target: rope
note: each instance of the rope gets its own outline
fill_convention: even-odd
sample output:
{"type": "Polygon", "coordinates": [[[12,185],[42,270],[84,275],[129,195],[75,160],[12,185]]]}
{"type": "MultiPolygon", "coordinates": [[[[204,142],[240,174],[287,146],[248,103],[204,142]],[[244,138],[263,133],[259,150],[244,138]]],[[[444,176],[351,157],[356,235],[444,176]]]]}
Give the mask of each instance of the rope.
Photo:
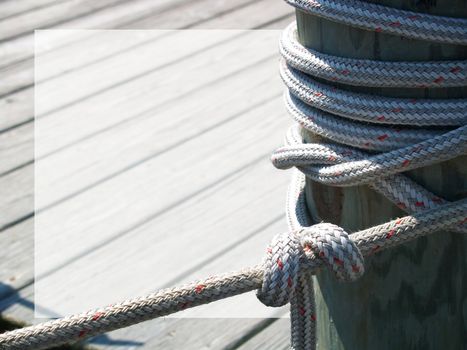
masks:
{"type": "MultiPolygon", "coordinates": [[[[336,186],[368,185],[408,213],[427,213],[426,208],[432,210],[462,203],[448,204],[446,200],[428,191],[400,173],[453,158],[467,153],[466,99],[422,99],[390,98],[338,89],[321,81],[336,82],[355,86],[405,88],[467,86],[466,69],[467,61],[417,62],[390,62],[345,58],[326,55],[304,47],[297,40],[296,24],[292,23],[284,32],[280,41],[280,51],[283,58],[280,67],[281,76],[288,90],[284,98],[288,112],[301,127],[331,142],[305,144],[297,127],[291,127],[286,138],[286,145],[275,152],[272,157],[273,164],[281,169],[297,166],[287,202],[287,218],[293,233],[313,223],[313,218],[308,217],[305,199],[305,176],[320,183],[336,186]]],[[[362,1],[342,0],[285,0],[290,4],[308,13],[355,27],[404,36],[409,38],[467,45],[467,21],[398,10],[362,1]]],[[[316,349],[313,283],[310,272],[302,272],[291,303],[292,348],[297,350],[316,349]]],[[[381,236],[372,229],[366,230],[365,238],[372,243],[357,250],[347,243],[347,252],[355,258],[387,247],[397,240],[397,225],[408,219],[392,222],[390,230],[381,236]]],[[[325,254],[334,271],[341,266],[346,267],[347,275],[354,279],[362,273],[360,264],[352,264],[341,255],[325,254]]],[[[466,210],[461,208],[461,220],[448,229],[457,232],[467,233],[466,210]]],[[[350,236],[354,242],[363,236],[357,233],[350,236]]],[[[323,232],[323,237],[337,237],[323,232]]],[[[435,230],[433,221],[430,230],[435,230]]]]}
{"type": "MultiPolygon", "coordinates": [[[[417,87],[421,88],[434,87],[456,87],[465,85],[467,78],[467,61],[427,61],[423,62],[385,61],[379,61],[364,59],[357,59],[327,55],[311,49],[303,47],[296,39],[296,26],[293,22],[283,32],[280,42],[280,51],[286,60],[288,64],[301,71],[329,81],[338,81],[349,85],[373,87],[406,87],[410,88],[417,87]]],[[[414,117],[409,115],[408,124],[414,117]]],[[[432,121],[437,123],[436,118],[432,121]]]]}
{"type": "Polygon", "coordinates": [[[421,13],[401,10],[396,9],[359,0],[286,0],[286,2],[303,11],[323,18],[350,26],[367,30],[392,34],[409,38],[437,42],[467,45],[467,27],[464,19],[430,15],[421,13]]]}
{"type": "MultiPolygon", "coordinates": [[[[467,199],[449,202],[423,188],[401,173],[467,154],[466,99],[449,99],[443,100],[390,98],[338,89],[321,81],[376,87],[457,87],[467,85],[466,73],[467,61],[417,62],[390,62],[343,58],[326,55],[303,47],[296,38],[296,25],[292,24],[285,31],[279,44],[283,59],[279,70],[288,90],[285,96],[287,110],[300,125],[290,128],[286,137],[286,145],[273,153],[272,162],[279,169],[296,168],[288,191],[286,216],[290,232],[274,236],[263,263],[257,266],[232,273],[215,276],[179,287],[158,291],[149,295],[80,314],[0,334],[0,349],[42,349],[75,341],[253,290],[265,305],[280,306],[290,303],[291,315],[291,347],[296,350],[308,350],[316,347],[314,298],[312,276],[325,266],[343,281],[356,281],[364,272],[364,257],[405,243],[440,230],[448,230],[461,233],[467,233],[467,199]],[[366,184],[411,215],[351,234],[336,225],[321,223],[313,225],[318,219],[309,215],[305,197],[305,177],[324,184],[336,186],[350,186],[366,184]],[[302,128],[322,137],[328,143],[305,143],[300,133],[302,128]]],[[[356,0],[285,0],[302,11],[355,27],[418,39],[467,45],[467,20],[402,11],[356,0]]]]}
{"type": "MultiPolygon", "coordinates": [[[[151,319],[193,307],[258,289],[264,290],[263,274],[270,273],[263,263],[255,267],[232,273],[215,276],[179,287],[161,290],[149,295],[80,314],[0,334],[0,348],[5,349],[38,350],[71,342],[132,325],[151,319]]],[[[422,236],[426,236],[440,229],[455,227],[464,220],[467,209],[467,199],[441,206],[441,207],[391,221],[387,223],[355,233],[347,237],[347,243],[351,244],[365,256],[408,242],[422,236]]],[[[315,273],[326,264],[341,263],[325,261],[320,253],[323,245],[335,256],[339,256],[342,247],[335,249],[325,245],[326,239],[311,250],[309,246],[314,244],[316,237],[320,238],[321,227],[328,231],[328,226],[334,229],[335,225],[321,224],[301,229],[297,234],[301,238],[299,247],[292,256],[301,268],[307,272],[305,276],[315,273]]],[[[287,266],[283,265],[283,274],[287,273],[299,283],[303,284],[303,273],[295,274],[289,272],[295,269],[296,265],[291,264],[287,266]]],[[[282,278],[275,286],[280,290],[291,290],[288,278],[282,278]]],[[[300,296],[293,293],[284,293],[284,298],[280,304],[286,303],[289,297],[300,300],[300,296]]],[[[296,309],[302,320],[310,309],[305,310],[300,307],[292,308],[292,315],[296,309]]],[[[269,260],[277,255],[267,252],[269,260]]],[[[274,251],[282,258],[277,246],[274,251]]],[[[312,292],[302,295],[308,299],[312,292]]],[[[288,233],[284,236],[294,236],[288,233]]],[[[306,293],[312,289],[305,289],[306,293]]],[[[310,314],[310,321],[314,315],[310,314]]],[[[270,285],[271,291],[275,288],[270,285]]]]}
{"type": "MultiPolygon", "coordinates": [[[[297,166],[287,202],[287,218],[292,232],[297,232],[316,221],[308,216],[305,198],[305,177],[324,184],[336,186],[350,186],[366,184],[383,195],[406,212],[428,214],[427,208],[433,210],[453,205],[461,210],[461,219],[448,228],[452,231],[467,233],[466,210],[461,208],[461,202],[450,204],[399,173],[453,158],[467,153],[466,99],[421,99],[391,98],[339,89],[321,81],[335,82],[357,86],[403,88],[415,88],[461,86],[467,85],[465,72],[467,61],[419,62],[391,62],[344,58],[326,55],[304,47],[297,40],[296,24],[292,23],[283,33],[280,43],[280,51],[283,57],[280,67],[280,74],[288,90],[285,101],[288,112],[301,127],[323,138],[327,143],[304,143],[298,127],[291,127],[286,138],[286,146],[279,149],[272,156],[273,165],[281,169],[297,166]]],[[[285,0],[305,12],[355,27],[400,35],[410,38],[450,43],[467,44],[467,20],[434,16],[393,9],[361,1],[343,0],[285,0]]],[[[348,244],[348,235],[334,226],[317,235],[335,249],[332,254],[327,251],[320,251],[338,277],[354,280],[363,273],[359,257],[392,245],[398,240],[398,224],[412,220],[407,217],[391,223],[387,232],[380,236],[378,227],[350,236],[354,243],[363,238],[369,245],[348,244]]],[[[297,350],[316,349],[313,283],[310,272],[304,271],[290,299],[291,307],[292,348],[297,350]]],[[[316,252],[322,243],[315,238],[307,241],[311,252],[316,252]]],[[[429,227],[434,231],[436,223],[432,221],[429,227]]],[[[299,238],[289,238],[290,243],[299,238]]],[[[413,235],[404,229],[406,235],[413,235]]],[[[269,288],[277,288],[273,283],[269,288]]]]}

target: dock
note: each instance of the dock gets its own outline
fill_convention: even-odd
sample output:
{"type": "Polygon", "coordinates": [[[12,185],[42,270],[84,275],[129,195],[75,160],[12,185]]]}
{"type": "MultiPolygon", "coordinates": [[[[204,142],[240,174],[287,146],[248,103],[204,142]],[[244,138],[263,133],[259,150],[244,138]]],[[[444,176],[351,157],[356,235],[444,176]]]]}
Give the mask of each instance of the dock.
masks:
{"type": "MultiPolygon", "coordinates": [[[[0,247],[0,310],[2,319],[17,326],[34,324],[42,321],[34,317],[35,289],[34,233],[35,219],[66,215],[71,220],[82,222],[83,218],[75,215],[81,206],[103,199],[101,206],[113,207],[112,216],[91,218],[89,236],[75,247],[70,242],[70,251],[52,256],[42,283],[63,288],[68,278],[83,280],[83,292],[71,290],[55,303],[71,302],[74,293],[84,293],[87,273],[113,274],[108,268],[93,264],[93,256],[100,254],[114,259],[115,269],[131,278],[136,269],[143,278],[120,281],[126,297],[136,297],[158,289],[177,285],[213,274],[231,271],[260,262],[272,237],[287,229],[284,211],[286,190],[290,174],[274,169],[269,160],[271,152],[282,144],[285,131],[291,123],[283,107],[282,88],[276,67],[279,56],[273,34],[267,36],[271,41],[259,42],[255,33],[264,30],[280,30],[294,19],[293,9],[282,1],[252,0],[221,1],[209,0],[125,0],[42,0],[4,0],[0,4],[0,247]],[[88,36],[76,31],[76,41],[57,39],[58,45],[48,50],[43,62],[50,65],[52,74],[36,75],[38,87],[34,86],[34,31],[46,29],[150,29],[154,34],[137,42],[124,41],[113,46],[114,51],[100,50],[99,32],[88,36]],[[214,38],[203,47],[192,46],[191,52],[170,52],[168,63],[151,56],[155,46],[176,39],[182,34],[174,29],[234,30],[228,40],[214,38]],[[78,159],[65,176],[50,176],[43,184],[57,190],[34,212],[35,165],[41,162],[51,167],[65,160],[78,159]],[[179,87],[178,104],[171,95],[161,96],[156,87],[162,80],[174,85],[172,73],[194,66],[201,79],[179,87]],[[38,108],[45,122],[39,127],[44,136],[62,135],[52,142],[35,148],[34,132],[35,124],[34,97],[47,99],[46,106],[38,108]],[[234,35],[239,30],[256,29],[245,34],[252,48],[264,49],[265,55],[254,60],[242,59],[238,47],[245,42],[234,35]],[[152,265],[176,255],[181,259],[178,269],[149,278],[152,265]],[[131,188],[131,202],[115,200],[127,196],[123,189],[131,177],[141,173],[153,175],[153,182],[131,188]],[[103,77],[97,84],[67,94],[66,81],[97,75],[103,77]],[[181,252],[154,251],[154,245],[163,237],[183,245],[181,252]],[[93,52],[72,64],[69,52],[81,52],[87,47],[93,52]],[[110,138],[124,140],[124,146],[118,149],[104,142],[110,138]],[[96,150],[94,158],[77,159],[85,150],[96,150]],[[140,58],[141,65],[126,69],[126,64],[140,58]],[[139,239],[143,243],[136,249],[124,249],[139,239]],[[118,220],[122,213],[129,216],[123,227],[118,220]],[[168,118],[162,111],[181,118],[168,118]],[[230,59],[227,69],[221,64],[230,59]],[[93,128],[81,128],[88,123],[93,128]]],[[[209,317],[162,318],[116,331],[84,341],[82,347],[90,349],[288,349],[290,330],[287,309],[268,310],[265,318],[241,317],[258,302],[253,292],[246,295],[202,307],[211,308],[209,317]],[[227,309],[232,317],[212,317],[226,314],[227,309]]],[[[51,227],[51,234],[59,235],[61,227],[51,227]]]]}

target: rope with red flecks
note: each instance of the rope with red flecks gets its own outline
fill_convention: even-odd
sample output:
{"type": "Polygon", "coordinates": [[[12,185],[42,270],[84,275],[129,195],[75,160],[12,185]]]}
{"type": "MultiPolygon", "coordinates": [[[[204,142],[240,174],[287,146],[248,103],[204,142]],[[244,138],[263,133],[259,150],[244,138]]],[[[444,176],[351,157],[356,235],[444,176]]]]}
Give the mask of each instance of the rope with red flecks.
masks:
{"type": "MultiPolygon", "coordinates": [[[[272,157],[273,164],[280,169],[296,167],[287,202],[287,216],[291,232],[299,232],[320,218],[309,217],[305,199],[305,177],[327,185],[342,186],[368,185],[408,213],[418,213],[448,205],[446,200],[430,192],[400,173],[467,154],[467,99],[421,99],[393,98],[364,93],[358,93],[334,87],[330,83],[336,82],[355,86],[405,88],[458,87],[467,85],[467,61],[390,62],[332,56],[304,47],[297,39],[296,23],[292,23],[283,33],[280,43],[280,51],[283,58],[280,67],[281,76],[288,89],[285,98],[287,110],[300,126],[291,128],[286,136],[286,145],[275,152],[272,157]],[[302,136],[300,127],[319,137],[320,142],[305,143],[302,136]]],[[[355,27],[404,36],[409,38],[467,45],[467,21],[463,19],[440,17],[394,9],[367,2],[351,0],[285,0],[290,4],[308,13],[355,27]]],[[[290,284],[295,288],[291,297],[292,349],[314,349],[316,345],[313,286],[311,273],[301,272],[299,283],[290,284]]],[[[398,240],[394,228],[385,234],[384,239],[373,246],[371,250],[362,251],[349,242],[346,234],[328,227],[332,233],[322,233],[335,248],[337,239],[347,249],[341,254],[331,254],[326,250],[319,251],[337,273],[347,272],[348,279],[356,279],[362,272],[358,257],[377,251],[398,240]],[[344,259],[346,253],[351,255],[352,259],[344,259]]],[[[466,209],[451,230],[467,234],[466,209]]],[[[281,272],[284,262],[274,255],[268,264],[276,264],[275,273],[281,272]]],[[[288,239],[293,247],[300,238],[292,235],[288,239]]],[[[282,297],[276,289],[272,296],[280,301],[282,297]]],[[[276,245],[281,246],[281,242],[287,238],[276,238],[276,245]]]]}
{"type": "MultiPolygon", "coordinates": [[[[467,153],[466,99],[436,100],[414,100],[389,98],[340,90],[318,81],[311,77],[353,85],[380,87],[466,86],[467,61],[417,62],[386,62],[333,57],[303,47],[297,42],[295,24],[285,30],[281,42],[281,52],[285,60],[281,65],[281,75],[289,90],[286,96],[287,109],[301,127],[332,142],[329,143],[304,143],[299,127],[292,127],[287,134],[286,145],[273,154],[272,161],[277,168],[296,167],[288,193],[286,214],[290,232],[276,236],[268,249],[264,262],[257,266],[232,273],[212,277],[179,287],[157,291],[149,295],[80,314],[0,334],[0,349],[40,349],[72,342],[151,319],[257,289],[258,297],[265,305],[278,306],[290,303],[292,348],[296,350],[314,349],[316,345],[312,275],[325,265],[341,280],[355,280],[364,273],[364,257],[443,229],[467,233],[467,198],[451,203],[419,186],[401,172],[443,161],[467,153]],[[305,177],[326,184],[337,186],[369,185],[411,215],[349,235],[341,227],[324,223],[312,225],[318,219],[309,215],[305,199],[305,177]]],[[[467,20],[434,16],[393,9],[374,4],[353,0],[285,0],[301,10],[335,21],[365,29],[419,39],[467,45],[467,20]]]]}
{"type": "MultiPolygon", "coordinates": [[[[76,341],[204,304],[258,289],[269,294],[274,293],[274,287],[287,292],[278,303],[291,302],[292,340],[294,349],[308,349],[314,347],[314,336],[313,327],[314,317],[310,286],[307,282],[310,275],[317,272],[323,265],[330,265],[337,275],[347,279],[357,277],[363,272],[362,257],[408,242],[422,236],[427,236],[441,229],[449,229],[457,227],[466,222],[467,199],[465,199],[398,219],[349,235],[336,226],[328,224],[321,224],[301,229],[283,237],[298,237],[299,243],[296,251],[285,245],[273,246],[268,252],[268,259],[282,268],[277,268],[276,280],[272,279],[271,289],[265,288],[264,274],[274,275],[267,268],[268,262],[236,272],[211,277],[179,287],[161,290],[148,295],[79,314],[0,334],[0,349],[38,350],[76,341]],[[335,242],[341,245],[336,249],[332,247],[335,242]],[[291,264],[289,260],[294,260],[299,265],[291,264]],[[350,262],[350,271],[345,265],[350,262]],[[351,245],[351,252],[346,248],[351,245]],[[278,259],[270,258],[277,255],[278,259]]],[[[290,196],[301,192],[301,183],[296,181],[291,187],[290,196]]],[[[302,224],[304,217],[289,212],[289,220],[302,224]]],[[[268,296],[262,296],[259,291],[261,300],[268,300],[268,296]]]]}

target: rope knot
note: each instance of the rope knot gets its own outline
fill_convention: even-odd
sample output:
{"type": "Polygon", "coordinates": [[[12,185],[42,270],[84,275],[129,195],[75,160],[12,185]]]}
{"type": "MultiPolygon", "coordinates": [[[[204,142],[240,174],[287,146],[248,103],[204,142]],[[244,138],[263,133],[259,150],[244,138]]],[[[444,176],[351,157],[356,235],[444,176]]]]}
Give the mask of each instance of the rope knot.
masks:
{"type": "Polygon", "coordinates": [[[300,238],[300,243],[303,248],[304,254],[309,260],[317,257],[323,261],[334,273],[339,280],[344,281],[354,281],[363,275],[364,271],[364,259],[359,249],[347,233],[340,227],[336,225],[328,223],[317,224],[305,229],[300,238]]]}
{"type": "Polygon", "coordinates": [[[267,250],[267,254],[264,263],[263,283],[257,294],[258,299],[267,306],[279,307],[288,303],[291,295],[297,286],[301,265],[301,260],[305,259],[312,265],[319,265],[318,260],[321,260],[330,267],[339,280],[352,281],[360,277],[364,271],[363,257],[359,249],[344,230],[338,226],[326,223],[322,223],[294,232],[283,233],[275,236],[267,250]]]}

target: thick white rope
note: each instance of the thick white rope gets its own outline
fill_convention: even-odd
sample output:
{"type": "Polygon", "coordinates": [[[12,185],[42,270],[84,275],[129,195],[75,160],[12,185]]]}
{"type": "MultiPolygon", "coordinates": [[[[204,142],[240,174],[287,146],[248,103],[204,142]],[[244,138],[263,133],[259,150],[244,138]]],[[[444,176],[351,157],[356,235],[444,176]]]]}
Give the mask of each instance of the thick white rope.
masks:
{"type": "MultiPolygon", "coordinates": [[[[281,76],[288,89],[285,98],[288,111],[301,127],[323,138],[327,142],[305,144],[298,128],[294,127],[287,133],[286,146],[273,153],[272,161],[276,167],[283,169],[295,166],[301,171],[296,172],[289,193],[287,215],[291,232],[297,232],[320,219],[309,217],[305,199],[305,176],[315,181],[334,186],[350,186],[367,184],[407,212],[415,213],[448,205],[444,199],[431,193],[399,173],[451,159],[467,153],[467,99],[448,99],[444,100],[391,98],[342,90],[321,82],[324,80],[358,86],[404,88],[467,86],[466,71],[467,61],[423,62],[389,62],[336,57],[305,48],[297,41],[296,24],[292,23],[285,31],[280,41],[280,50],[284,59],[280,68],[281,76]]],[[[338,0],[285,0],[303,11],[332,20],[361,28],[401,35],[411,38],[467,44],[467,21],[406,12],[360,1],[338,0]]],[[[310,272],[304,271],[291,299],[292,347],[297,350],[316,348],[313,283],[310,272]]],[[[363,251],[349,241],[349,237],[334,227],[331,234],[321,229],[322,237],[333,237],[333,242],[340,241],[352,259],[325,252],[325,256],[335,272],[340,269],[339,279],[356,279],[361,273],[360,254],[370,254],[369,248],[377,251],[392,242],[394,230],[387,233],[383,240],[372,240],[372,246],[363,251]]],[[[449,230],[463,233],[467,232],[466,209],[461,220],[449,230]]],[[[316,238],[309,240],[311,250],[319,246],[316,238]]],[[[353,242],[359,238],[358,232],[350,237],[353,242]]],[[[288,239],[292,242],[298,239],[296,235],[288,239]]],[[[371,231],[373,239],[378,235],[371,231]]]]}
{"type": "MultiPolygon", "coordinates": [[[[409,88],[446,87],[456,87],[466,85],[467,81],[467,61],[427,61],[423,62],[411,61],[379,61],[364,59],[357,59],[327,55],[311,49],[303,47],[298,41],[296,35],[296,23],[291,23],[283,32],[280,42],[280,52],[289,65],[305,73],[330,81],[335,81],[349,85],[373,87],[405,87],[409,88]]],[[[444,120],[444,116],[438,116],[444,120]]]]}
{"type": "Polygon", "coordinates": [[[400,10],[359,0],[284,0],[289,4],[305,12],[354,27],[361,28],[367,30],[397,35],[409,38],[438,42],[467,45],[467,30],[464,19],[431,15],[415,12],[400,10]]]}
{"type": "MultiPolygon", "coordinates": [[[[281,75],[288,89],[286,104],[289,112],[302,127],[324,138],[328,143],[304,143],[298,127],[292,127],[287,134],[286,145],[275,152],[272,159],[275,166],[282,169],[296,167],[288,193],[286,214],[290,232],[274,237],[263,264],[237,272],[217,276],[175,288],[158,291],[147,296],[76,315],[5,333],[0,335],[0,349],[40,349],[71,342],[256,289],[260,300],[269,306],[291,305],[292,348],[297,350],[314,349],[316,344],[312,275],[325,264],[341,280],[354,280],[364,273],[363,257],[441,230],[467,233],[467,199],[450,203],[424,189],[400,173],[446,160],[467,153],[466,99],[434,100],[418,100],[387,98],[366,94],[351,93],[317,81],[312,77],[354,85],[382,87],[466,86],[466,61],[428,62],[388,62],[350,59],[324,55],[301,46],[296,39],[296,31],[294,23],[285,31],[281,41],[281,52],[285,60],[281,65],[281,75]],[[411,215],[349,235],[338,226],[323,223],[311,225],[319,219],[309,215],[305,198],[305,176],[321,183],[338,186],[369,185],[411,215]]],[[[353,26],[420,39],[467,45],[467,21],[402,11],[360,1],[342,0],[286,0],[303,11],[353,26]]]]}

